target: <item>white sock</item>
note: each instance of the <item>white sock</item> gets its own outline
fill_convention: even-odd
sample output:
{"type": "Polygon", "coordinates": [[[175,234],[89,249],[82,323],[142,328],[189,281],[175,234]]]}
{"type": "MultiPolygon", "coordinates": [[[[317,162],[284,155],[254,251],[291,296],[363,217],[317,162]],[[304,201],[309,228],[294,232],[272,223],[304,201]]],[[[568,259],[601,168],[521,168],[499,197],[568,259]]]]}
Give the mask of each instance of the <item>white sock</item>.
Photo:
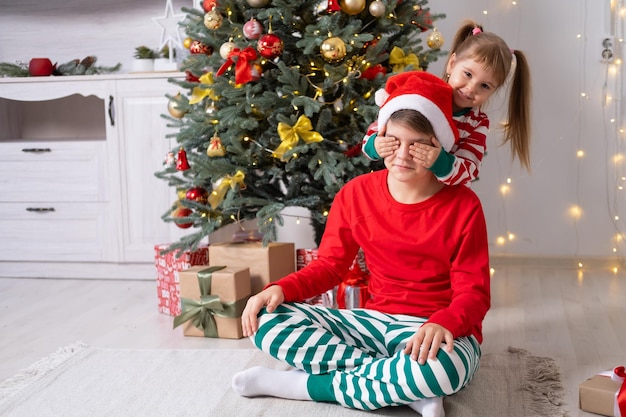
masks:
{"type": "Polygon", "coordinates": [[[432,398],[422,399],[407,405],[412,409],[420,413],[424,417],[445,417],[445,411],[443,405],[443,397],[434,397],[432,398]]]}
{"type": "Polygon", "coordinates": [[[263,396],[269,396],[287,399],[300,400],[312,400],[308,392],[307,387],[308,374],[300,370],[293,370],[283,371],[257,366],[239,372],[233,376],[232,383],[232,389],[240,395],[248,397],[263,396]]]}

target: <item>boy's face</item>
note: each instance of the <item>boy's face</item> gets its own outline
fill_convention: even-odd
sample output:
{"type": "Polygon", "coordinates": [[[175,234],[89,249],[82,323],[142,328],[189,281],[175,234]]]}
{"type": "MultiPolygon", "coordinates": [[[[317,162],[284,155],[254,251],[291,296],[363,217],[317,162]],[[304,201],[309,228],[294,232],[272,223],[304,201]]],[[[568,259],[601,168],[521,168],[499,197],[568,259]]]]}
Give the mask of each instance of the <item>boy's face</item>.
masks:
{"type": "Polygon", "coordinates": [[[385,136],[390,137],[395,137],[398,142],[398,149],[391,155],[384,159],[385,165],[394,178],[401,182],[405,182],[422,177],[426,175],[433,175],[430,171],[414,161],[408,150],[415,144],[420,143],[433,147],[432,136],[422,132],[418,132],[401,123],[398,123],[390,120],[386,126],[385,136]]]}

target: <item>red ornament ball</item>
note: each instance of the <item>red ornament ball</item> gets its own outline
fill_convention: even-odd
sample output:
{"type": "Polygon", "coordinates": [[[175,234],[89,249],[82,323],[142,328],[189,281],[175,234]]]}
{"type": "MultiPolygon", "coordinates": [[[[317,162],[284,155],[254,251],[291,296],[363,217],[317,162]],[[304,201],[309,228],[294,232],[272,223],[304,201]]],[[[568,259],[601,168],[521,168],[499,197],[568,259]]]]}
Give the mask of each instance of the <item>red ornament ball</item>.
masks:
{"type": "Polygon", "coordinates": [[[208,197],[208,193],[204,188],[200,187],[194,187],[189,189],[186,193],[185,198],[188,200],[195,201],[202,204],[206,204],[208,197]]]}
{"type": "Polygon", "coordinates": [[[197,40],[193,40],[189,48],[190,53],[193,54],[202,54],[211,55],[213,52],[213,48],[210,46],[206,45],[201,42],[197,40]]]}
{"type": "Polygon", "coordinates": [[[217,7],[217,1],[215,0],[203,0],[202,3],[203,11],[204,9],[205,13],[210,11],[217,7]]]}
{"type": "MultiPolygon", "coordinates": [[[[188,216],[192,214],[192,210],[190,208],[184,207],[179,207],[172,212],[172,217],[175,218],[183,218],[188,216]]],[[[181,223],[175,222],[176,225],[180,228],[185,229],[190,227],[194,224],[192,222],[186,223],[181,223]]]]}
{"type": "Polygon", "coordinates": [[[243,26],[243,33],[246,38],[253,40],[255,40],[259,38],[263,32],[263,26],[258,20],[254,19],[250,19],[250,20],[246,22],[243,26]]]}
{"type": "Polygon", "coordinates": [[[261,56],[270,59],[276,58],[282,54],[284,47],[282,39],[276,35],[269,33],[262,36],[259,40],[257,44],[257,48],[261,56]]]}

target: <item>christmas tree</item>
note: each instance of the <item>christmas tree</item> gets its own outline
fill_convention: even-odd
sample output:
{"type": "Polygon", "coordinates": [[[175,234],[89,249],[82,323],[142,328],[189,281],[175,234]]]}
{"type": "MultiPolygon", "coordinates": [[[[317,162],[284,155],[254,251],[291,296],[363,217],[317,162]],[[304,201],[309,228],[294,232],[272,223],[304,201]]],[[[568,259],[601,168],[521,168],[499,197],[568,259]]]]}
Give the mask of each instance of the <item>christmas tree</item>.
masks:
{"type": "Polygon", "coordinates": [[[265,242],[276,240],[276,226],[283,223],[281,212],[291,205],[310,209],[315,240],[319,243],[334,196],[345,183],[356,176],[382,167],[361,156],[361,141],[368,127],[377,117],[378,108],[374,101],[374,93],[382,87],[390,74],[408,70],[422,69],[442,55],[443,39],[432,23],[445,15],[431,13],[424,0],[204,0],[202,10],[182,8],[187,15],[182,23],[187,35],[184,43],[190,53],[181,66],[187,74],[186,80],[171,79],[185,92],[170,96],[168,119],[176,131],[177,146],[165,168],[156,174],[177,189],[179,199],[163,215],[164,221],[174,222],[180,227],[195,227],[194,231],[172,245],[171,249],[195,248],[210,233],[229,223],[255,219],[265,242]]]}

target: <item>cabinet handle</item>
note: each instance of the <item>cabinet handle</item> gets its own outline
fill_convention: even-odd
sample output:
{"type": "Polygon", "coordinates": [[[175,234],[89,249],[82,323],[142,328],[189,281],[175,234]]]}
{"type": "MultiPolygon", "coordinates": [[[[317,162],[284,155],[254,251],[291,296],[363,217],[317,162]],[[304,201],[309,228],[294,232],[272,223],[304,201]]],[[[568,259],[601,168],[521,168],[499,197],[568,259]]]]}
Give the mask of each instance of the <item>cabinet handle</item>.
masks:
{"type": "Polygon", "coordinates": [[[41,213],[48,212],[53,212],[56,210],[52,207],[47,208],[43,207],[30,207],[26,208],[26,211],[33,212],[37,212],[41,213]]]}
{"type": "Polygon", "coordinates": [[[51,149],[49,148],[26,148],[22,149],[22,152],[34,153],[38,153],[51,152],[51,149]]]}
{"type": "Polygon", "coordinates": [[[110,124],[111,126],[115,126],[114,113],[113,103],[114,105],[114,99],[112,95],[109,96],[109,101],[108,112],[110,120],[110,124]]]}

